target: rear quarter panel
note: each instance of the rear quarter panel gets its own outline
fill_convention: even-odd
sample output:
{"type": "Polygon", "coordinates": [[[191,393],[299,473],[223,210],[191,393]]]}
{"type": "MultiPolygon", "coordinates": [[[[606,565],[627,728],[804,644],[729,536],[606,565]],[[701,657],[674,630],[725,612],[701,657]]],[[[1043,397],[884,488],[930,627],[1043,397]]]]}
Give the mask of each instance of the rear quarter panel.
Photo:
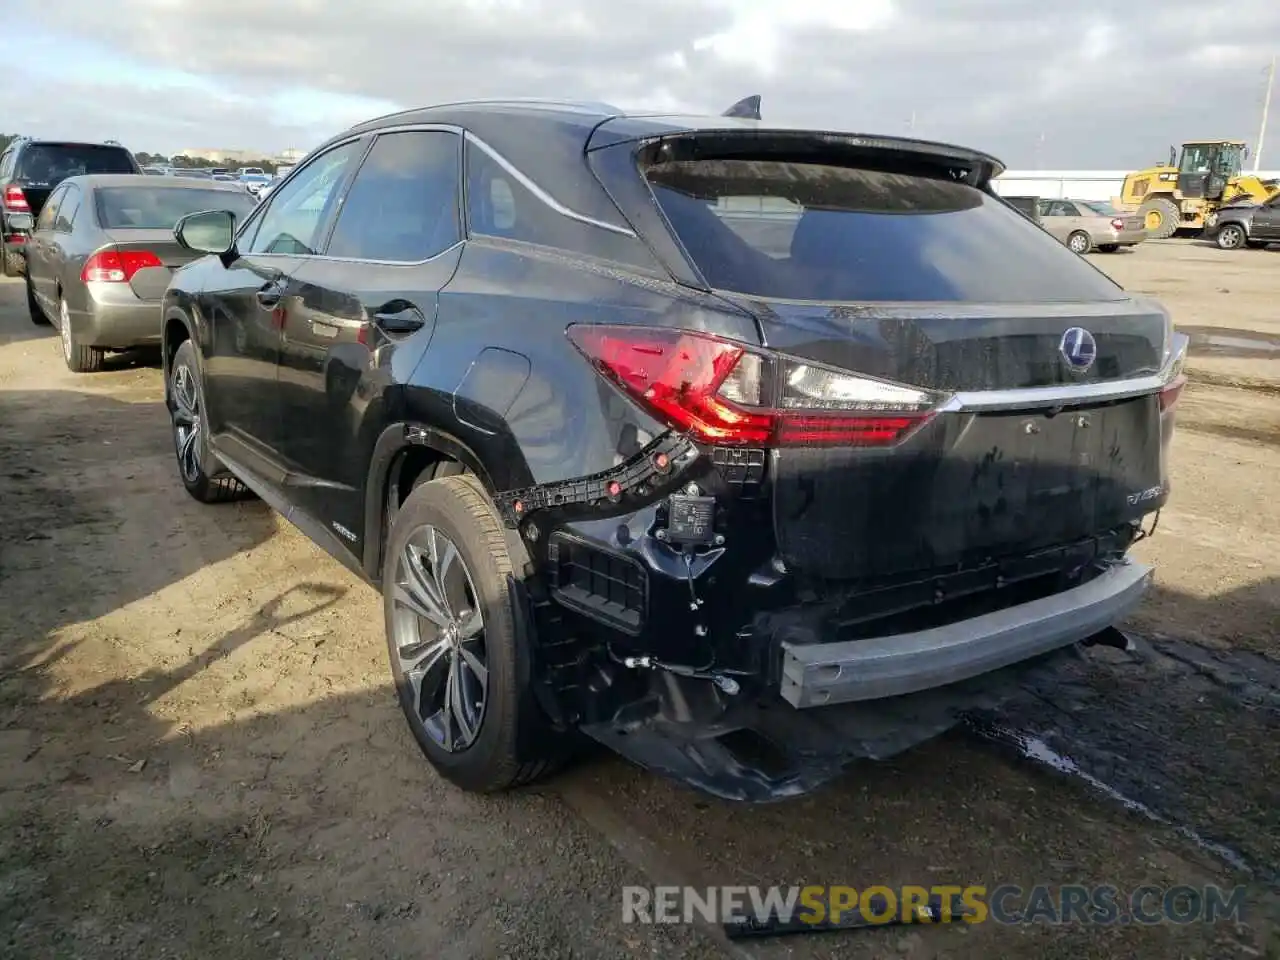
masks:
{"type": "Polygon", "coordinates": [[[748,315],[711,296],[647,276],[643,277],[605,262],[572,257],[544,247],[481,238],[467,242],[457,274],[441,294],[437,324],[430,348],[415,372],[409,398],[410,413],[429,423],[441,423],[444,403],[457,412],[458,439],[480,455],[499,490],[566,480],[606,471],[628,459],[666,429],[605,382],[566,337],[567,326],[577,323],[637,324],[698,329],[758,344],[757,325],[748,315]],[[493,388],[489,394],[508,406],[506,410],[469,410],[470,399],[454,396],[472,364],[485,348],[497,348],[514,355],[504,367],[529,371],[519,392],[493,388]]]}

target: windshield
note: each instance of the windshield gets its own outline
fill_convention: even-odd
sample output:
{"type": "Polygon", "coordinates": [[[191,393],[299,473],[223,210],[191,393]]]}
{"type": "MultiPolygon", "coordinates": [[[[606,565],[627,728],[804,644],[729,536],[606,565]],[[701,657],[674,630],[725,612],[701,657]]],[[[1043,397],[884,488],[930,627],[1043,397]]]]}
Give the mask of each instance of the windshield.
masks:
{"type": "Polygon", "coordinates": [[[833,301],[954,301],[985,302],[1115,300],[1125,296],[1118,287],[1000,199],[965,184],[920,175],[809,163],[736,160],[666,161],[646,168],[645,174],[666,217],[696,267],[713,288],[768,298],[833,301]]]}
{"type": "Polygon", "coordinates": [[[15,177],[32,185],[52,185],[70,177],[91,174],[132,174],[138,172],[130,154],[123,148],[104,145],[82,144],[34,144],[23,151],[15,177]]]}
{"type": "Polygon", "coordinates": [[[241,219],[257,205],[253,199],[239,191],[206,189],[188,189],[147,185],[136,187],[104,187],[96,190],[96,206],[99,224],[105,229],[119,228],[140,229],[172,229],[178,220],[191,213],[212,210],[228,210],[241,219]]]}

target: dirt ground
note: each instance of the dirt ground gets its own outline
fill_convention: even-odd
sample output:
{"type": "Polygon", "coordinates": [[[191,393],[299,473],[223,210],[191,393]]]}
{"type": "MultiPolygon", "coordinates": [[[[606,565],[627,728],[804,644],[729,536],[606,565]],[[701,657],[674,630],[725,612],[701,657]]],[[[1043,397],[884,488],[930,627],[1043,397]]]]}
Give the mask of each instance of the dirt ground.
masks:
{"type": "Polygon", "coordinates": [[[1280,956],[1280,311],[1280,251],[1221,252],[1201,244],[1167,241],[1092,260],[1128,287],[1160,295],[1197,340],[1176,443],[1174,501],[1139,554],[1159,567],[1159,587],[1130,624],[1138,650],[1089,652],[1054,686],[1031,691],[997,720],[995,738],[959,730],[889,763],[863,765],[819,793],[785,804],[743,808],[695,795],[607,756],[590,756],[541,787],[498,798],[471,798],[442,783],[419,756],[393,701],[377,597],[258,501],[205,508],[188,499],[176,478],[158,369],[148,358],[120,357],[101,375],[68,374],[52,330],[29,323],[21,282],[0,280],[0,958],[115,958],[715,958],[1198,958],[1280,956]],[[1245,923],[1061,928],[995,925],[889,928],[732,945],[706,925],[622,925],[623,884],[945,884],[1240,884],[1249,886],[1245,923]]]}

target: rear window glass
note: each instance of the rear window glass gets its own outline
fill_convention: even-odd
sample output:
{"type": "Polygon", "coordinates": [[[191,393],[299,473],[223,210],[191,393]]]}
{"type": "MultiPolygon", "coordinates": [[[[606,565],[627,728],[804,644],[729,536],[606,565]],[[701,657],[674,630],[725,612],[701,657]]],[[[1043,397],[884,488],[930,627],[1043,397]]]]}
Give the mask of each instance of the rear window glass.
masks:
{"type": "Polygon", "coordinates": [[[677,237],[710,285],[718,289],[767,298],[842,301],[911,301],[990,302],[1112,300],[1125,297],[1121,289],[1003,201],[964,184],[922,176],[807,163],[742,160],[699,160],[662,163],[646,168],[645,174],[677,237]]]}
{"type": "Polygon", "coordinates": [[[1120,216],[1123,214],[1110,203],[1105,201],[1082,201],[1081,204],[1090,210],[1101,215],[1108,216],[1120,216]]]}
{"type": "Polygon", "coordinates": [[[233,190],[187,189],[149,185],[145,187],[106,187],[97,189],[95,201],[99,224],[105,229],[119,228],[140,229],[172,229],[178,220],[190,213],[212,210],[228,210],[243,219],[256,205],[256,201],[246,194],[233,190]]]}
{"type": "Polygon", "coordinates": [[[92,174],[137,173],[130,155],[124,148],[101,145],[50,144],[34,144],[22,151],[16,177],[32,184],[52,184],[70,177],[92,174]]]}

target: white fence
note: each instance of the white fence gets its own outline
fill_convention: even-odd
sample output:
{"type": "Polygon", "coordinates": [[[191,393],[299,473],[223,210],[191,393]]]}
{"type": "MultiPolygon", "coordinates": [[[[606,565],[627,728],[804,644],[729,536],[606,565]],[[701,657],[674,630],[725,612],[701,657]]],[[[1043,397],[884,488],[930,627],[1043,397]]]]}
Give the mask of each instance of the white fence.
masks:
{"type": "MultiPolygon", "coordinates": [[[[1044,198],[1067,198],[1085,200],[1110,200],[1119,196],[1124,178],[1129,171],[1048,170],[1044,171],[1008,170],[992,182],[996,192],[1005,196],[1036,196],[1044,198]]],[[[1264,179],[1280,178],[1280,171],[1259,171],[1258,175],[1264,179]]]]}

